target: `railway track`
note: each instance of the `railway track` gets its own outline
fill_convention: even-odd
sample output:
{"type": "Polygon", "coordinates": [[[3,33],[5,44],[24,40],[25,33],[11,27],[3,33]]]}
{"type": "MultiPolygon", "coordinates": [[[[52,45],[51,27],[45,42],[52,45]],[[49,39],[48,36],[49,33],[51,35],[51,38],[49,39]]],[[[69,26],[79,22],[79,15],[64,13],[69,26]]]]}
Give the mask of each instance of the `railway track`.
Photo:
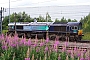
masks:
{"type": "MultiPolygon", "coordinates": [[[[71,42],[76,42],[79,43],[77,42],[82,43],[90,43],[90,40],[79,40],[77,41],[68,41],[71,42]]],[[[58,40],[64,42],[69,40],[58,40]]],[[[56,41],[54,40],[49,40],[52,41],[56,41]]],[[[39,38],[38,40],[40,40],[39,38]]],[[[34,37],[34,39],[35,39],[35,38],[34,37]]]]}
{"type": "Polygon", "coordinates": [[[82,40],[80,41],[77,42],[84,43],[90,43],[90,40],[82,40]]]}
{"type": "MultiPolygon", "coordinates": [[[[74,48],[76,48],[83,51],[86,50],[86,51],[90,50],[90,44],[86,43],[76,42],[67,42],[67,45],[64,40],[63,42],[61,41],[59,41],[58,50],[62,51],[60,50],[64,49],[62,48],[65,47],[66,44],[66,50],[74,50],[74,48]]],[[[49,41],[49,44],[47,44],[51,47],[54,45],[55,41],[49,41]]],[[[42,42],[42,41],[42,40],[38,40],[38,47],[40,47],[40,42],[42,42]]],[[[33,43],[35,43],[35,40],[32,40],[33,43]]],[[[45,41],[44,39],[43,42],[45,42],[45,41]]],[[[32,43],[32,45],[33,45],[33,44],[32,43]]]]}
{"type": "MultiPolygon", "coordinates": [[[[89,47],[90,48],[90,43],[89,43],[90,41],[86,41],[84,42],[84,41],[79,41],[79,42],[69,42],[69,41],[67,41],[68,46],[89,47]],[[87,42],[87,43],[86,43],[87,42]]],[[[62,45],[63,46],[65,44],[65,41],[59,41],[60,45],[62,45]]],[[[51,40],[49,41],[50,44],[54,44],[56,42],[51,40]]],[[[38,40],[39,44],[40,42],[45,42],[45,40],[38,40]]],[[[35,39],[31,40],[32,42],[35,42],[35,39]]]]}
{"type": "MultiPolygon", "coordinates": [[[[68,50],[72,50],[76,47],[78,49],[84,50],[82,49],[86,50],[90,50],[90,40],[80,40],[82,41],[74,42],[67,41],[67,45],[66,48],[68,50]]],[[[66,41],[59,41],[60,44],[58,45],[58,49],[62,50],[63,48],[64,45],[65,47],[65,43],[66,41]]],[[[41,42],[45,42],[45,39],[38,39],[38,44],[40,45],[41,42]]],[[[48,46],[52,46],[55,42],[55,40],[49,40],[50,45],[48,46]]],[[[34,44],[36,39],[31,39],[32,45],[34,44]]],[[[19,39],[22,40],[22,38],[19,39]]],[[[28,40],[28,39],[27,38],[27,40],[28,40]]]]}
{"type": "MultiPolygon", "coordinates": [[[[68,42],[72,42],[83,43],[90,43],[90,40],[79,40],[77,41],[70,41],[68,42]]],[[[65,42],[65,40],[60,40],[63,42],[65,42]]]]}

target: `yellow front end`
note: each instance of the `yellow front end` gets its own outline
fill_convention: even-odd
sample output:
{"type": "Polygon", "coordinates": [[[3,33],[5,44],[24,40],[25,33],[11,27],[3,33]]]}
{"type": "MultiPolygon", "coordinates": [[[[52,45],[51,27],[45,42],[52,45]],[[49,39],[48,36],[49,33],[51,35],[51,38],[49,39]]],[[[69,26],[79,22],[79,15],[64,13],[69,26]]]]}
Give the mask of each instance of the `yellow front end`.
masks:
{"type": "Polygon", "coordinates": [[[82,35],[83,31],[82,33],[82,30],[78,30],[78,35],[82,35]]]}

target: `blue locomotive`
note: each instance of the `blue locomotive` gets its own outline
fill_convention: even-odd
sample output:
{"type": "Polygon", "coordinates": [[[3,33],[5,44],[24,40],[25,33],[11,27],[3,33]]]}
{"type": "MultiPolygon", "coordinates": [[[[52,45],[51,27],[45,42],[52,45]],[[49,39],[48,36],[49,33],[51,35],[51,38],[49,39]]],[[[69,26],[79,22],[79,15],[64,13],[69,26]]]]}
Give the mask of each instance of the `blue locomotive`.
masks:
{"type": "Polygon", "coordinates": [[[9,23],[8,25],[9,27],[8,34],[14,35],[14,33],[15,29],[19,37],[20,36],[24,36],[24,35],[29,38],[31,37],[35,37],[37,33],[37,36],[42,38],[46,38],[46,35],[48,31],[48,35],[50,39],[55,39],[57,35],[59,38],[59,39],[63,40],[67,37],[69,37],[70,40],[81,40],[82,36],[83,36],[82,27],[82,23],[80,22],[68,22],[64,23],[58,22],[29,22],[31,23],[27,22],[17,22],[16,24],[14,23],[9,23]]]}

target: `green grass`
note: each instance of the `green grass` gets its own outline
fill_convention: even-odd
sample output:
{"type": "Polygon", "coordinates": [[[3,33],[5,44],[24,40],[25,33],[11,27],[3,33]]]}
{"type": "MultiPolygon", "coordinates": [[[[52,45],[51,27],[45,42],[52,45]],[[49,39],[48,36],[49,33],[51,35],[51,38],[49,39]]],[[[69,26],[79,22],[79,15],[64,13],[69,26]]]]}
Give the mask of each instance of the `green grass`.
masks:
{"type": "Polygon", "coordinates": [[[84,36],[81,38],[84,40],[90,40],[90,32],[86,32],[88,33],[84,33],[84,36]]]}
{"type": "Polygon", "coordinates": [[[2,33],[4,34],[9,31],[7,30],[2,30],[2,33]]]}

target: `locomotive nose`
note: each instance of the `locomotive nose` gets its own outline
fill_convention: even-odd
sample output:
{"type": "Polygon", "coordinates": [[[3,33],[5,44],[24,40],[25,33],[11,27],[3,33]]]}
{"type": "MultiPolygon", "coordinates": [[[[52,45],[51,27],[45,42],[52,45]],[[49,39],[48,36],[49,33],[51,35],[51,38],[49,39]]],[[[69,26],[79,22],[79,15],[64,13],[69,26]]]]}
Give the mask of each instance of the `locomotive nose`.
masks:
{"type": "Polygon", "coordinates": [[[82,30],[78,30],[78,35],[82,35],[82,30]]]}

